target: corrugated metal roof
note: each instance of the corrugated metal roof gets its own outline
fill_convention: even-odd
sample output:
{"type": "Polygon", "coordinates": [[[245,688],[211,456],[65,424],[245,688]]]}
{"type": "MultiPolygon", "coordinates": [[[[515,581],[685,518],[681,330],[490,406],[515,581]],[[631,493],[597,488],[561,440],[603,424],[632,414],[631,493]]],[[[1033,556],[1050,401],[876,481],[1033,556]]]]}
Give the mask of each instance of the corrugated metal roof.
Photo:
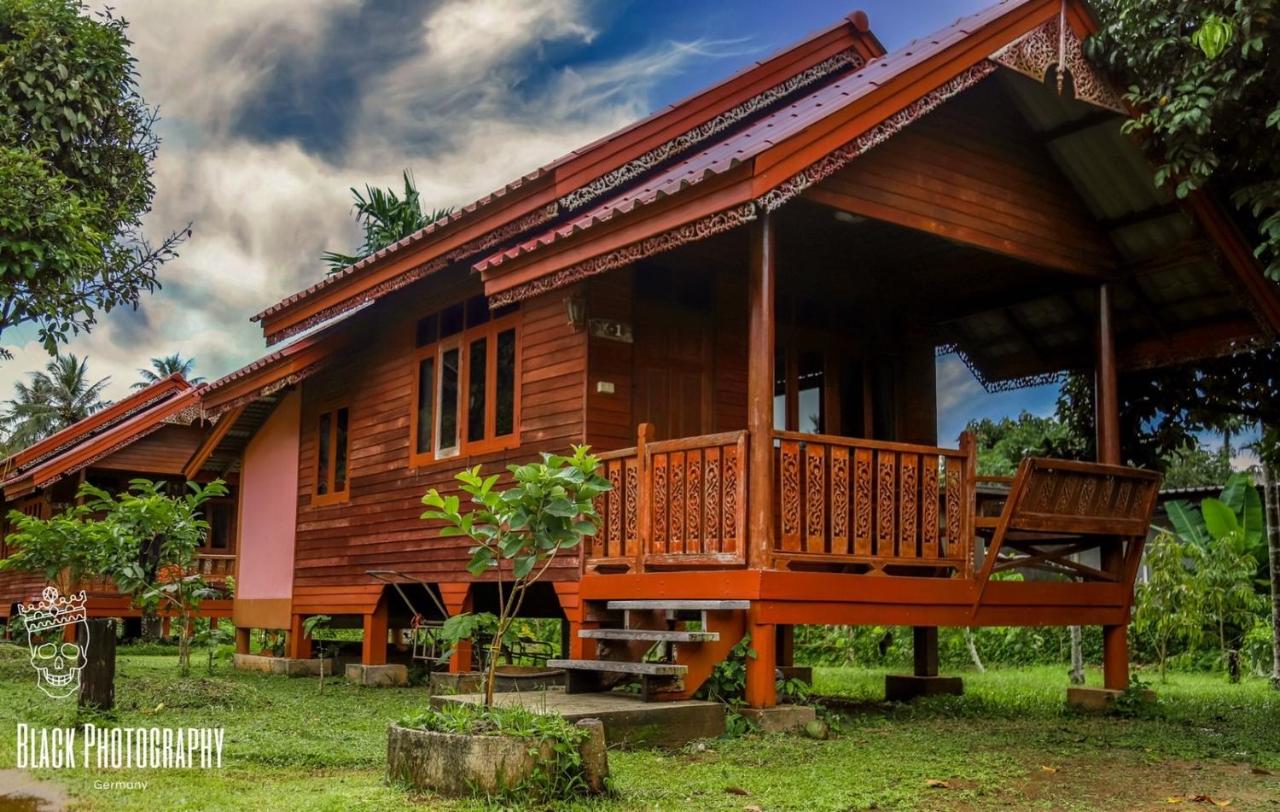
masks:
{"type": "Polygon", "coordinates": [[[799,133],[820,120],[856,102],[983,27],[1033,0],[1004,0],[994,5],[960,20],[928,37],[920,38],[850,74],[820,88],[777,111],[762,117],[693,155],[650,177],[635,188],[615,196],[570,222],[549,230],[530,240],[484,258],[472,266],[479,271],[491,270],[506,262],[606,222],[619,215],[650,204],[726,172],[799,133]]]}

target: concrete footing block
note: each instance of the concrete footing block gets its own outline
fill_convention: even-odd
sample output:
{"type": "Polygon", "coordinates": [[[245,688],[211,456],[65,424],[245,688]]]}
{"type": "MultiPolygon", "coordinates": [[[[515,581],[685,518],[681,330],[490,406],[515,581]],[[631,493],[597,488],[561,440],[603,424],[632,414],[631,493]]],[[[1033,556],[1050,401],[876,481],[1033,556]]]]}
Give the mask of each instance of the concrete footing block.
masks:
{"type": "MultiPolygon", "coordinates": [[[[1105,712],[1111,710],[1124,692],[1119,690],[1091,687],[1068,687],[1067,692],[1067,704],[1074,709],[1089,712],[1105,712]]],[[[1148,703],[1156,703],[1156,694],[1149,690],[1143,690],[1140,695],[1142,701],[1148,703]]]]}
{"type": "Polygon", "coordinates": [[[887,701],[908,701],[922,696],[959,695],[963,694],[963,679],[958,677],[902,675],[885,675],[885,693],[887,701]]]}
{"type": "Polygon", "coordinates": [[[345,669],[345,678],[354,684],[370,687],[396,687],[408,685],[409,678],[407,665],[399,664],[374,665],[348,664],[345,669]]]}
{"type": "Polygon", "coordinates": [[[238,670],[254,671],[298,677],[309,676],[319,676],[322,668],[325,675],[333,675],[335,671],[335,660],[331,658],[319,659],[299,659],[236,653],[233,657],[233,667],[238,670]]]}
{"type": "MultiPolygon", "coordinates": [[[[519,692],[540,691],[563,686],[565,678],[563,670],[513,666],[503,666],[497,671],[494,688],[495,692],[519,692]]],[[[429,681],[429,689],[432,694],[463,694],[484,692],[484,674],[480,672],[432,672],[429,681]]]]}
{"type": "Polygon", "coordinates": [[[761,731],[766,733],[790,731],[800,729],[816,719],[816,712],[813,707],[797,705],[779,705],[767,708],[744,708],[739,710],[740,714],[754,723],[761,731]]]}

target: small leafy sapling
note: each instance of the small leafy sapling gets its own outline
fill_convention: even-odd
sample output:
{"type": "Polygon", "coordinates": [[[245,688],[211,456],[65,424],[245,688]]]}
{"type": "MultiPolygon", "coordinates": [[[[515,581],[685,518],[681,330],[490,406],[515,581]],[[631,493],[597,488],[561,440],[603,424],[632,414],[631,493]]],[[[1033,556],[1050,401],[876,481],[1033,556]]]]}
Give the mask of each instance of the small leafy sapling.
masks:
{"type": "Polygon", "coordinates": [[[486,614],[491,618],[492,639],[485,665],[485,705],[492,705],[496,668],[504,643],[521,608],[529,587],[538,580],[559,556],[578,549],[586,537],[597,533],[599,520],[594,501],[612,488],[608,480],[598,474],[599,462],[587,446],[573,446],[571,456],[543,454],[540,462],[509,466],[513,485],[497,490],[499,475],[481,476],[479,465],[455,475],[462,492],[474,507],[464,513],[459,495],[443,495],[433,488],[423,498],[423,520],[445,521],[442,536],[465,536],[473,542],[468,570],[476,578],[492,575],[498,587],[498,614],[479,613],[473,621],[454,620],[445,635],[450,638],[465,630],[476,631],[486,614]]]}
{"type": "Polygon", "coordinates": [[[156,613],[163,609],[175,614],[179,625],[179,655],[180,671],[184,677],[189,675],[192,622],[202,600],[219,595],[196,570],[198,551],[207,538],[209,526],[201,511],[209,499],[227,495],[228,490],[220,479],[204,485],[187,482],[188,493],[181,496],[169,496],[166,483],[134,479],[125,493],[113,494],[86,483],[81,486],[79,493],[87,509],[104,516],[100,524],[106,531],[104,551],[108,558],[106,572],[121,592],[131,596],[135,604],[147,612],[156,613]]]}
{"type": "MultiPolygon", "coordinates": [[[[316,632],[329,630],[332,616],[321,614],[307,617],[303,622],[303,634],[314,642],[319,643],[316,639],[316,632]]],[[[323,690],[325,671],[325,662],[328,650],[337,647],[330,640],[317,646],[316,654],[320,660],[319,677],[319,691],[323,690]]]]}
{"type": "Polygon", "coordinates": [[[207,621],[203,623],[197,623],[197,630],[193,638],[193,643],[206,648],[208,659],[207,668],[208,674],[213,674],[217,651],[220,646],[230,644],[234,639],[232,633],[223,626],[218,626],[207,621]]]}

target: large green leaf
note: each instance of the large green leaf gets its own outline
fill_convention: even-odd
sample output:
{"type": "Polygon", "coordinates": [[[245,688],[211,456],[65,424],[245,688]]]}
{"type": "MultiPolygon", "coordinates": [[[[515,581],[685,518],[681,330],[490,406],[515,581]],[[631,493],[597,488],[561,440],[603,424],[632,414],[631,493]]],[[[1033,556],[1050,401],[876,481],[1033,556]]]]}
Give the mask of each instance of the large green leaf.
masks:
{"type": "Polygon", "coordinates": [[[1209,540],[1203,517],[1199,511],[1191,507],[1189,503],[1183,500],[1173,500],[1166,504],[1166,511],[1175,532],[1183,541],[1201,546],[1205,545],[1209,540]]]}
{"type": "Polygon", "coordinates": [[[1207,498],[1201,501],[1201,512],[1203,516],[1205,527],[1211,537],[1216,540],[1224,537],[1241,529],[1240,523],[1236,515],[1226,503],[1218,499],[1212,498],[1207,498]]]}
{"type": "Polygon", "coordinates": [[[1264,553],[1262,548],[1265,523],[1263,504],[1251,477],[1247,474],[1237,473],[1229,480],[1228,488],[1235,488],[1237,493],[1233,494],[1233,502],[1223,501],[1229,505],[1236,514],[1241,528],[1246,552],[1253,554],[1260,559],[1264,553]]]}
{"type": "Polygon", "coordinates": [[[1244,472],[1235,472],[1230,475],[1219,496],[1220,500],[1224,503],[1239,517],[1243,513],[1247,490],[1254,490],[1253,483],[1251,476],[1244,472]]]}

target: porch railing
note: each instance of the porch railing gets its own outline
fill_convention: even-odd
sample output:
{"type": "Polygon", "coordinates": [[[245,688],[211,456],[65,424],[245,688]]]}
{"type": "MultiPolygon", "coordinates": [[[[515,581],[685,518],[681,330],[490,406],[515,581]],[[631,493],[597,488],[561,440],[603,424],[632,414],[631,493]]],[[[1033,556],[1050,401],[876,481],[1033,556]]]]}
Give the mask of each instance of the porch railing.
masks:
{"type": "Polygon", "coordinates": [[[224,579],[229,576],[233,576],[235,571],[235,562],[236,556],[232,554],[198,554],[196,562],[196,570],[207,579],[224,579]]]}
{"type": "Polygon", "coordinates": [[[844,565],[849,570],[879,572],[917,572],[930,568],[967,576],[972,568],[974,458],[971,442],[967,438],[960,450],[919,445],[775,431],[773,559],[776,565],[791,567],[844,565]]]}
{"type": "Polygon", "coordinates": [[[602,473],[614,487],[596,502],[602,522],[600,532],[588,541],[583,558],[584,569],[602,572],[636,572],[666,568],[737,567],[835,568],[859,571],[970,575],[972,568],[974,461],[972,442],[966,439],[961,450],[788,432],[774,432],[773,545],[749,560],[747,532],[747,432],[740,431],[654,442],[648,440],[648,426],[641,427],[636,447],[601,454],[602,473]]]}
{"type": "Polygon", "coordinates": [[[588,542],[584,565],[589,569],[603,571],[638,571],[671,567],[741,566],[746,564],[746,431],[740,431],[648,443],[646,427],[642,427],[637,447],[600,454],[603,472],[614,488],[596,502],[602,522],[600,532],[588,542]]]}

